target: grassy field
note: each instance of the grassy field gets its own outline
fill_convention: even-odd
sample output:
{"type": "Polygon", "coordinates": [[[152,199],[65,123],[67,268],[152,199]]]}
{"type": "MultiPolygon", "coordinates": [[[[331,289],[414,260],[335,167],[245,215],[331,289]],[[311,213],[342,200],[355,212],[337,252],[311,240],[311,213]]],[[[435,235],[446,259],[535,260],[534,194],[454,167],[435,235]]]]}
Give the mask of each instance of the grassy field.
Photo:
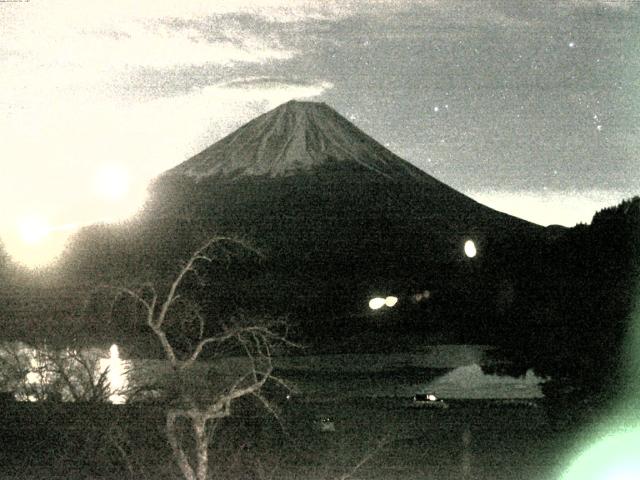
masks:
{"type": "MultiPolygon", "coordinates": [[[[369,459],[353,473],[353,478],[372,479],[517,479],[550,479],[563,456],[559,447],[562,434],[549,424],[544,407],[532,408],[508,406],[479,401],[461,401],[452,403],[448,409],[413,408],[409,399],[392,399],[353,398],[348,400],[313,402],[292,400],[281,411],[282,426],[273,418],[260,414],[227,419],[218,426],[218,435],[212,452],[222,470],[235,474],[231,478],[284,478],[334,479],[349,473],[364,459],[369,459]],[[332,431],[322,431],[322,418],[328,418],[333,426],[332,431]],[[261,476],[250,470],[266,469],[261,476]]],[[[157,478],[159,468],[167,478],[179,478],[168,463],[169,453],[163,441],[161,412],[118,407],[100,412],[95,410],[82,412],[69,408],[54,415],[25,405],[12,412],[12,422],[7,421],[7,409],[3,415],[1,469],[0,478],[122,478],[128,474],[112,441],[117,439],[135,459],[136,467],[157,478]]]]}

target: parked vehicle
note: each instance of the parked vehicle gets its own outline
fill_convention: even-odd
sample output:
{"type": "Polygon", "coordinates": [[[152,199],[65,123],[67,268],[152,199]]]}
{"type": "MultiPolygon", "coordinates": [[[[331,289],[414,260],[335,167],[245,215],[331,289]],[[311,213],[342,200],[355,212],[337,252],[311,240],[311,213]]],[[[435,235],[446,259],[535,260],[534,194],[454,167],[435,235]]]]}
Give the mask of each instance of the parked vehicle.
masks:
{"type": "Polygon", "coordinates": [[[336,430],[335,424],[333,420],[329,417],[321,417],[314,421],[314,426],[318,431],[323,432],[335,432],[336,430]]]}
{"type": "Polygon", "coordinates": [[[445,409],[449,407],[447,403],[442,399],[438,398],[435,394],[431,393],[417,393],[413,398],[413,402],[412,406],[416,407],[425,408],[436,408],[445,409]]]}

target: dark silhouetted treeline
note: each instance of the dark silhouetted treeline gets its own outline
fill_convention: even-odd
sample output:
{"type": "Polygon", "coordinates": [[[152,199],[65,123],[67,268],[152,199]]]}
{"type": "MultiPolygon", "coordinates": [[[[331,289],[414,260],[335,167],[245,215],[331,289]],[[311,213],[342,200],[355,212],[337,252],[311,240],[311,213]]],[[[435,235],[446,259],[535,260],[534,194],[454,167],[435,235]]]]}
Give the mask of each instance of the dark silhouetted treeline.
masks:
{"type": "Polygon", "coordinates": [[[632,319],[640,269],[640,198],[636,197],[596,213],[590,225],[581,224],[567,230],[556,239],[543,245],[519,271],[504,271],[504,281],[509,290],[503,308],[498,312],[500,320],[498,327],[491,336],[494,344],[501,346],[508,358],[516,361],[516,367],[505,373],[518,374],[532,367],[540,374],[551,376],[553,380],[546,385],[546,394],[551,396],[572,391],[579,395],[596,396],[613,399],[621,388],[625,368],[623,350],[632,319]]]}

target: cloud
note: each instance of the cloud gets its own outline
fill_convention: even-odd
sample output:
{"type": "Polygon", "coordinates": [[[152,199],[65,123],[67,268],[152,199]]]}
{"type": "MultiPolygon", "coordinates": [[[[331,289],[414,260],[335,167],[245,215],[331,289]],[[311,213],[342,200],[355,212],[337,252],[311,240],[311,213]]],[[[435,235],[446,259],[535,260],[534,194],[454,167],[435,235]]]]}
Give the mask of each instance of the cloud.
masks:
{"type": "Polygon", "coordinates": [[[613,9],[630,10],[633,6],[638,7],[638,0],[572,0],[570,3],[575,7],[582,8],[604,7],[606,8],[613,9]]]}
{"type": "Polygon", "coordinates": [[[283,48],[268,40],[259,38],[246,31],[237,31],[234,40],[210,41],[202,33],[195,29],[172,29],[162,25],[150,27],[137,25],[126,30],[126,34],[119,37],[88,35],[82,47],[78,48],[71,44],[65,45],[62,55],[77,63],[87,63],[94,59],[103,68],[120,68],[128,66],[141,67],[166,68],[182,65],[194,65],[215,64],[222,65],[236,63],[264,63],[271,60],[282,60],[291,58],[296,52],[290,49],[283,48]]]}
{"type": "Polygon", "coordinates": [[[60,18],[31,18],[27,16],[13,21],[11,34],[3,38],[4,47],[12,52],[11,56],[30,66],[36,71],[44,66],[48,68],[93,71],[98,71],[103,74],[113,68],[136,67],[166,68],[179,65],[226,64],[237,62],[256,63],[291,58],[296,52],[280,46],[275,39],[260,37],[252,32],[249,24],[243,28],[232,28],[223,17],[210,27],[225,33],[223,37],[216,40],[211,39],[198,29],[164,23],[159,21],[145,22],[138,19],[127,18],[120,22],[110,23],[105,21],[82,23],[69,25],[69,20],[60,18]]]}
{"type": "MultiPolygon", "coordinates": [[[[286,85],[293,87],[309,87],[313,85],[308,82],[287,79],[286,77],[258,76],[249,76],[236,78],[222,82],[216,86],[229,89],[240,88],[245,89],[258,87],[265,88],[275,88],[286,85]]],[[[332,84],[329,82],[321,82],[318,86],[325,88],[332,88],[332,84]]]]}

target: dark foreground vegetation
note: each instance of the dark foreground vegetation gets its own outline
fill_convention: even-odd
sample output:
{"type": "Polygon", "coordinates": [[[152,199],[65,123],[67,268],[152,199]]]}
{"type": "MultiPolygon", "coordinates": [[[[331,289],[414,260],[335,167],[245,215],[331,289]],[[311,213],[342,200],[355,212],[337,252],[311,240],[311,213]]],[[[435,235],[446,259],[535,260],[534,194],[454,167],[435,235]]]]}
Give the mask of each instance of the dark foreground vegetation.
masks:
{"type": "MultiPolygon", "coordinates": [[[[365,478],[544,478],[563,461],[557,452],[576,426],[590,419],[591,406],[607,408],[625,391],[633,352],[628,347],[633,325],[640,257],[640,197],[597,213],[591,224],[509,239],[503,236],[484,238],[479,258],[431,265],[434,269],[422,280],[414,275],[386,284],[401,291],[403,301],[397,309],[378,313],[367,312],[363,301],[377,291],[348,272],[333,283],[321,276],[303,285],[308,289],[321,283],[321,296],[291,287],[312,271],[265,270],[261,254],[228,246],[220,262],[184,279],[175,322],[140,321],[155,294],[143,281],[167,279],[166,267],[144,272],[148,279],[128,275],[126,262],[97,282],[52,284],[50,280],[30,281],[4,259],[1,311],[6,340],[43,338],[49,341],[116,342],[133,355],[162,357],[163,346],[153,342],[148,328],[161,327],[172,341],[171,350],[180,355],[197,345],[187,335],[226,337],[230,325],[242,326],[245,334],[254,326],[241,324],[261,309],[275,319],[289,313],[290,338],[305,344],[302,353],[408,351],[428,343],[481,343],[500,347],[494,362],[487,369],[509,375],[520,375],[530,368],[552,379],[544,385],[546,400],[544,408],[530,410],[491,408],[474,402],[443,411],[408,409],[405,399],[342,401],[331,397],[322,402],[284,402],[278,411],[242,400],[229,413],[221,403],[219,414],[204,421],[210,472],[230,478],[354,478],[366,471],[365,478]],[[94,295],[98,284],[114,280],[121,274],[138,285],[131,303],[112,297],[102,301],[94,295]],[[324,431],[318,422],[325,417],[332,417],[335,431],[324,431]],[[428,301],[412,301],[414,291],[429,292],[428,301]],[[184,319],[196,312],[197,322],[185,326],[184,319]],[[272,299],[265,294],[269,288],[279,292],[272,299]],[[198,310],[180,310],[185,305],[198,305],[198,310]]],[[[179,478],[180,474],[166,436],[167,409],[157,405],[111,406],[102,404],[10,403],[2,406],[2,459],[2,478],[179,478]]],[[[175,420],[172,432],[187,454],[194,453],[186,417],[175,420]]],[[[254,368],[256,391],[271,374],[270,356],[259,343],[256,350],[268,361],[264,371],[254,368]]],[[[144,249],[142,244],[126,243],[131,258],[144,249]]],[[[240,344],[222,353],[237,355],[247,337],[238,337],[240,344]]],[[[106,244],[101,254],[120,259],[106,244]]],[[[161,299],[167,292],[167,286],[157,288],[161,299]]],[[[198,237],[180,239],[188,246],[198,237]]]]}
{"type": "MultiPolygon", "coordinates": [[[[473,479],[553,479],[565,461],[567,443],[572,440],[572,432],[559,428],[549,420],[544,407],[510,407],[479,401],[464,401],[452,404],[449,409],[414,409],[408,398],[353,398],[349,400],[308,401],[295,399],[282,404],[277,418],[252,403],[239,404],[234,415],[210,425],[216,432],[209,451],[212,478],[257,479],[285,479],[302,478],[319,480],[357,478],[383,479],[396,478],[473,479]],[[330,421],[334,429],[322,430],[322,419],[330,421]]],[[[170,479],[181,478],[164,435],[164,411],[161,405],[55,404],[17,403],[5,406],[0,414],[3,448],[0,454],[0,477],[19,479],[170,479]]]]}
{"type": "Polygon", "coordinates": [[[520,271],[506,270],[504,276],[507,280],[511,300],[500,316],[490,343],[500,346],[509,359],[516,363],[503,373],[519,374],[532,367],[539,373],[553,378],[545,386],[547,396],[561,400],[591,397],[603,405],[610,404],[626,393],[638,372],[634,369],[638,358],[636,331],[634,325],[640,318],[638,299],[640,294],[640,197],[635,198],[596,213],[590,225],[581,224],[564,232],[554,242],[544,245],[520,271]]]}

